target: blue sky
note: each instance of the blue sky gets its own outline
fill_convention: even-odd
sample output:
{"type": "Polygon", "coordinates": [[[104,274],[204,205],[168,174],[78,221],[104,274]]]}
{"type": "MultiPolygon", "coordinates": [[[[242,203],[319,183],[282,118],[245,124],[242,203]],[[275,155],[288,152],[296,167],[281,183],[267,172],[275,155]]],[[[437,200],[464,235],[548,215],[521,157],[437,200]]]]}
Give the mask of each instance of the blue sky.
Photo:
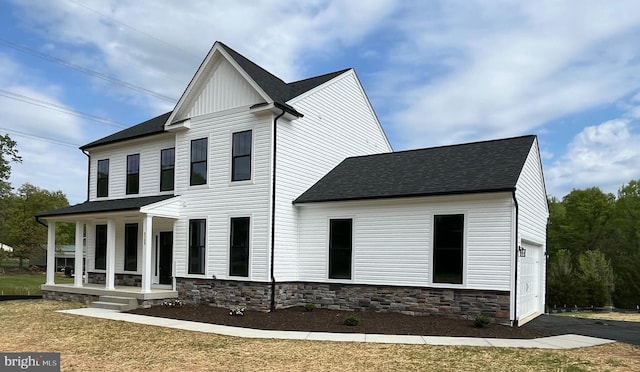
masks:
{"type": "Polygon", "coordinates": [[[76,147],[172,109],[212,44],[219,39],[287,82],[350,67],[354,67],[395,150],[533,134],[539,135],[548,194],[561,197],[572,189],[596,186],[614,194],[624,183],[640,177],[640,5],[637,1],[581,1],[578,7],[574,1],[331,1],[317,0],[282,3],[274,1],[132,1],[96,0],[20,1],[0,0],[0,133],[7,133],[16,141],[24,163],[14,165],[11,183],[16,188],[26,182],[51,190],[63,190],[72,204],[86,200],[86,158],[76,147]]]}

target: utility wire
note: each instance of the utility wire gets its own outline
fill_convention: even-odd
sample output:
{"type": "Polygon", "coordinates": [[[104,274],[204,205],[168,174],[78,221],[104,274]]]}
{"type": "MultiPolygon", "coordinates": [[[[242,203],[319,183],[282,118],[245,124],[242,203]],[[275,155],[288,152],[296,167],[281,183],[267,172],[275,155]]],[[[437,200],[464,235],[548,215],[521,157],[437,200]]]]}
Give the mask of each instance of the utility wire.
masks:
{"type": "Polygon", "coordinates": [[[113,77],[61,59],[38,51],[34,49],[0,38],[0,44],[13,49],[36,56],[49,61],[101,79],[117,85],[143,93],[168,102],[174,103],[178,100],[176,98],[167,96],[113,77]]]}
{"type": "Polygon", "coordinates": [[[18,131],[14,129],[9,129],[0,127],[0,131],[3,131],[20,136],[28,138],[36,139],[42,141],[60,145],[76,148],[76,149],[80,147],[80,145],[73,143],[55,139],[53,139],[42,136],[31,134],[24,132],[18,131]]]}
{"type": "Polygon", "coordinates": [[[81,117],[108,125],[120,128],[125,128],[129,125],[106,118],[74,110],[64,106],[23,95],[0,89],[0,96],[12,99],[56,111],[79,117],[81,117]]]}

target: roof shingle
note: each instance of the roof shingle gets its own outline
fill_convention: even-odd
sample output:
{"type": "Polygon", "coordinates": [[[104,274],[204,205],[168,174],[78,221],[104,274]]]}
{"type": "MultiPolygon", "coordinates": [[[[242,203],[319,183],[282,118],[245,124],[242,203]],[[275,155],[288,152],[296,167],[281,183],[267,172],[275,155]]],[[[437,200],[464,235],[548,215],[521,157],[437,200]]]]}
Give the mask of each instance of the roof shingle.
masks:
{"type": "Polygon", "coordinates": [[[174,195],[160,195],[158,196],[153,196],[132,198],[92,201],[88,201],[68,207],[58,209],[42,213],[36,216],[39,217],[45,217],[64,216],[81,214],[119,211],[132,210],[139,210],[141,207],[168,199],[174,197],[174,195]]]}

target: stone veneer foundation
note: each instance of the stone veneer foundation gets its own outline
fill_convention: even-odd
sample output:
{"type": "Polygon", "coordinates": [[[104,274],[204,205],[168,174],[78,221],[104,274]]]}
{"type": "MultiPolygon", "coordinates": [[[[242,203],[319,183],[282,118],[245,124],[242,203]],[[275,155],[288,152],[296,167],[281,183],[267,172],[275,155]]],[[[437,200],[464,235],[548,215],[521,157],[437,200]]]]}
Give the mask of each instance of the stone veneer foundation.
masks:
{"type": "MultiPolygon", "coordinates": [[[[115,274],[115,286],[128,286],[141,287],[141,282],[142,276],[137,274],[115,274]]],[[[106,273],[90,272],[88,274],[88,283],[97,284],[106,284],[106,273]]]]}
{"type": "MultiPolygon", "coordinates": [[[[438,315],[459,318],[469,319],[481,314],[491,317],[502,323],[509,323],[510,304],[509,291],[454,289],[347,284],[335,284],[300,282],[290,283],[276,283],[276,308],[284,308],[312,303],[321,308],[356,311],[394,312],[411,315],[438,315]]],[[[176,289],[181,299],[194,304],[207,304],[219,307],[243,306],[251,310],[268,311],[270,306],[271,283],[209,279],[176,278],[176,289]]]]}

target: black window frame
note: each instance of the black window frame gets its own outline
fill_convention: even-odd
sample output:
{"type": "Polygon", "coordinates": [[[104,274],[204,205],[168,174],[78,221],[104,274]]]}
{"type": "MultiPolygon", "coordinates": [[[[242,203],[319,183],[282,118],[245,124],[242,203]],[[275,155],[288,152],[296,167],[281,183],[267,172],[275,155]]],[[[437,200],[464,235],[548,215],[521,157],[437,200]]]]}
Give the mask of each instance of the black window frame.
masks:
{"type": "Polygon", "coordinates": [[[230,219],[230,238],[229,261],[229,275],[239,277],[249,277],[250,239],[250,232],[251,224],[250,217],[235,217],[230,219]]]}
{"type": "Polygon", "coordinates": [[[188,269],[188,273],[190,274],[205,275],[206,251],[206,219],[189,219],[189,236],[188,269]]]}
{"type": "Polygon", "coordinates": [[[252,176],[252,144],[253,146],[252,137],[252,130],[245,130],[247,131],[236,132],[232,134],[232,175],[231,180],[234,182],[251,180],[252,176]],[[244,169],[248,166],[248,172],[244,169]]]}
{"type": "Polygon", "coordinates": [[[97,170],[96,183],[96,197],[108,197],[109,191],[109,159],[101,159],[97,161],[97,167],[96,172],[97,170]]]}
{"type": "Polygon", "coordinates": [[[352,280],[353,246],[353,218],[329,219],[329,250],[328,279],[348,280],[352,280]],[[348,234],[343,230],[348,227],[348,234]]]}
{"type": "Polygon", "coordinates": [[[442,214],[434,215],[433,222],[433,245],[432,268],[432,282],[438,284],[449,284],[460,285],[464,284],[464,276],[465,234],[465,215],[461,213],[456,214],[442,214]]]}
{"type": "Polygon", "coordinates": [[[95,257],[94,265],[94,269],[99,270],[106,270],[106,263],[108,231],[106,224],[96,224],[95,227],[95,240],[94,259],[95,257]]]}
{"type": "Polygon", "coordinates": [[[139,234],[138,223],[125,223],[124,238],[124,271],[137,271],[138,245],[139,234]]]}
{"type": "Polygon", "coordinates": [[[175,186],[174,184],[175,176],[175,149],[173,146],[172,148],[162,149],[160,155],[161,159],[160,172],[160,191],[173,191],[175,186]],[[167,160],[167,163],[164,161],[167,160]]]}
{"type": "Polygon", "coordinates": [[[127,155],[126,162],[126,195],[139,194],[140,178],[140,154],[135,154],[127,155]]]}
{"type": "Polygon", "coordinates": [[[207,184],[208,144],[208,138],[203,138],[191,140],[190,155],[190,186],[204,185],[207,184]],[[204,158],[200,157],[202,151],[193,151],[198,149],[194,148],[199,144],[204,144],[204,158]],[[202,169],[205,174],[201,174],[202,169]],[[196,178],[198,175],[200,178],[196,178]]]}

